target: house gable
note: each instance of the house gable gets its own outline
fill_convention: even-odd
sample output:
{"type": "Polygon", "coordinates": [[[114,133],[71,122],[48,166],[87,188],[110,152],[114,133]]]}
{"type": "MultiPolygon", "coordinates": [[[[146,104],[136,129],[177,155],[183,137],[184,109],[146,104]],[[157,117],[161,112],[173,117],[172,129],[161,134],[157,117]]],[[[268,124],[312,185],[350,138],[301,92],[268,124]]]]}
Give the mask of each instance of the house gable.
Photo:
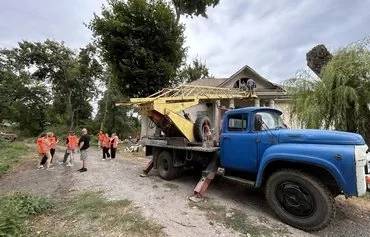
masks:
{"type": "Polygon", "coordinates": [[[218,87],[231,88],[237,88],[241,80],[253,79],[255,81],[256,85],[256,91],[285,91],[281,87],[269,81],[263,77],[247,65],[246,65],[218,86],[218,87]]]}

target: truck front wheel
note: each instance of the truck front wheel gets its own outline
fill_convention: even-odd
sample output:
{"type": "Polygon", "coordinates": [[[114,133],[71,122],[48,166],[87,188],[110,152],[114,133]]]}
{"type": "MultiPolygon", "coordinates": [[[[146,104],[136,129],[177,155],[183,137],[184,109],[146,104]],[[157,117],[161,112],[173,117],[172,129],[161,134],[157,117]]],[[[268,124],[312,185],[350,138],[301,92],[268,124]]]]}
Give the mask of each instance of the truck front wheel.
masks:
{"type": "Polygon", "coordinates": [[[171,155],[168,151],[162,151],[159,155],[157,159],[157,167],[159,174],[160,177],[165,180],[170,180],[180,176],[181,174],[182,167],[174,167],[173,160],[173,159],[171,155]]]}
{"type": "Polygon", "coordinates": [[[297,170],[281,170],[271,175],[268,180],[266,186],[266,198],[270,206],[283,221],[292,226],[307,231],[316,231],[325,228],[331,222],[335,215],[336,209],[335,201],[329,189],[321,182],[319,180],[308,174],[297,170]]]}

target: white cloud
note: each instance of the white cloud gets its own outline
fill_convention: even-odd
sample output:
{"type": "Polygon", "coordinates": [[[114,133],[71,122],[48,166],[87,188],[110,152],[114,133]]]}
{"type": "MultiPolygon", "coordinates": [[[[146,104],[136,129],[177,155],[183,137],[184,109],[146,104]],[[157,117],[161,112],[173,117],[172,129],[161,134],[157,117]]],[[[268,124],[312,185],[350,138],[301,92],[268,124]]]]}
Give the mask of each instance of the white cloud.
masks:
{"type": "Polygon", "coordinates": [[[330,49],[334,49],[365,37],[369,33],[367,29],[370,22],[370,15],[368,11],[370,7],[370,2],[358,1],[333,0],[327,1],[312,0],[296,1],[289,0],[281,1],[266,0],[262,1],[255,0],[241,1],[227,1],[223,0],[216,8],[209,10],[208,18],[183,19],[187,26],[186,33],[190,59],[197,55],[207,62],[212,74],[218,77],[228,77],[246,64],[250,65],[258,72],[274,82],[286,79],[294,75],[297,70],[305,66],[305,54],[318,43],[325,43],[330,49]]]}
{"type": "MultiPolygon", "coordinates": [[[[279,81],[293,76],[295,72],[306,65],[305,56],[306,52],[319,43],[324,43],[331,50],[345,45],[369,35],[370,16],[368,12],[370,8],[370,1],[356,0],[302,0],[298,1],[294,0],[221,0],[219,5],[208,10],[208,19],[200,17],[191,19],[181,18],[186,25],[186,32],[188,51],[190,60],[198,55],[209,67],[212,74],[217,77],[228,77],[247,64],[271,81],[279,81]]],[[[44,0],[22,1],[10,1],[0,1],[0,47],[6,47],[15,46],[19,40],[30,40],[41,41],[47,38],[64,41],[68,45],[74,48],[82,47],[91,40],[91,32],[82,24],[89,22],[95,12],[99,13],[104,0],[72,0],[56,1],[44,0]]]]}

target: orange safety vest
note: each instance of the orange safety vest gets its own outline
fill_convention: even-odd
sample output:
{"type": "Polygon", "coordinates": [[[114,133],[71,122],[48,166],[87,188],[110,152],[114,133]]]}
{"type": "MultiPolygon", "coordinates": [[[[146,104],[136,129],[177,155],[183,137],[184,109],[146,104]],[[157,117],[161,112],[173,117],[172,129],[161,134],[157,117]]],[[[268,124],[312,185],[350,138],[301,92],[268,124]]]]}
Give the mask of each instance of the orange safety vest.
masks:
{"type": "Polygon", "coordinates": [[[46,138],[44,138],[42,137],[41,151],[43,151],[38,153],[46,153],[50,151],[50,143],[48,139],[46,138]]]}
{"type": "Polygon", "coordinates": [[[102,142],[104,139],[104,133],[99,133],[98,136],[98,140],[102,142]]]}
{"type": "Polygon", "coordinates": [[[54,135],[53,137],[48,137],[48,141],[49,141],[51,145],[50,146],[51,149],[56,149],[56,145],[57,139],[54,135]]]}
{"type": "Polygon", "coordinates": [[[77,149],[78,145],[78,139],[76,135],[72,135],[68,136],[68,144],[67,146],[69,150],[72,150],[77,149]]]}
{"type": "Polygon", "coordinates": [[[103,147],[108,148],[110,148],[110,137],[104,137],[103,143],[103,147]]]}
{"type": "Polygon", "coordinates": [[[41,137],[39,138],[38,138],[36,142],[37,146],[38,153],[44,153],[43,149],[43,145],[44,141],[42,140],[45,138],[41,137]]]}

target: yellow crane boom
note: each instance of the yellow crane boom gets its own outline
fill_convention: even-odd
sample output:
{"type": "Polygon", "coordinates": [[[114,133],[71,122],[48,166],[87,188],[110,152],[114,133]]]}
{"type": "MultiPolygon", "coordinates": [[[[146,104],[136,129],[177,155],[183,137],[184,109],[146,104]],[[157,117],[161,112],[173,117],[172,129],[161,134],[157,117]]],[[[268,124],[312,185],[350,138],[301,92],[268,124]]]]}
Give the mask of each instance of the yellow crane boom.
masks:
{"type": "Polygon", "coordinates": [[[130,101],[116,103],[116,106],[131,105],[138,105],[138,112],[142,115],[147,116],[168,136],[184,136],[191,142],[195,141],[193,132],[194,124],[186,118],[177,113],[197,104],[202,100],[235,99],[257,98],[256,94],[253,92],[236,89],[212,87],[187,85],[183,85],[172,89],[164,89],[152,95],[145,98],[131,98],[130,101]]]}

